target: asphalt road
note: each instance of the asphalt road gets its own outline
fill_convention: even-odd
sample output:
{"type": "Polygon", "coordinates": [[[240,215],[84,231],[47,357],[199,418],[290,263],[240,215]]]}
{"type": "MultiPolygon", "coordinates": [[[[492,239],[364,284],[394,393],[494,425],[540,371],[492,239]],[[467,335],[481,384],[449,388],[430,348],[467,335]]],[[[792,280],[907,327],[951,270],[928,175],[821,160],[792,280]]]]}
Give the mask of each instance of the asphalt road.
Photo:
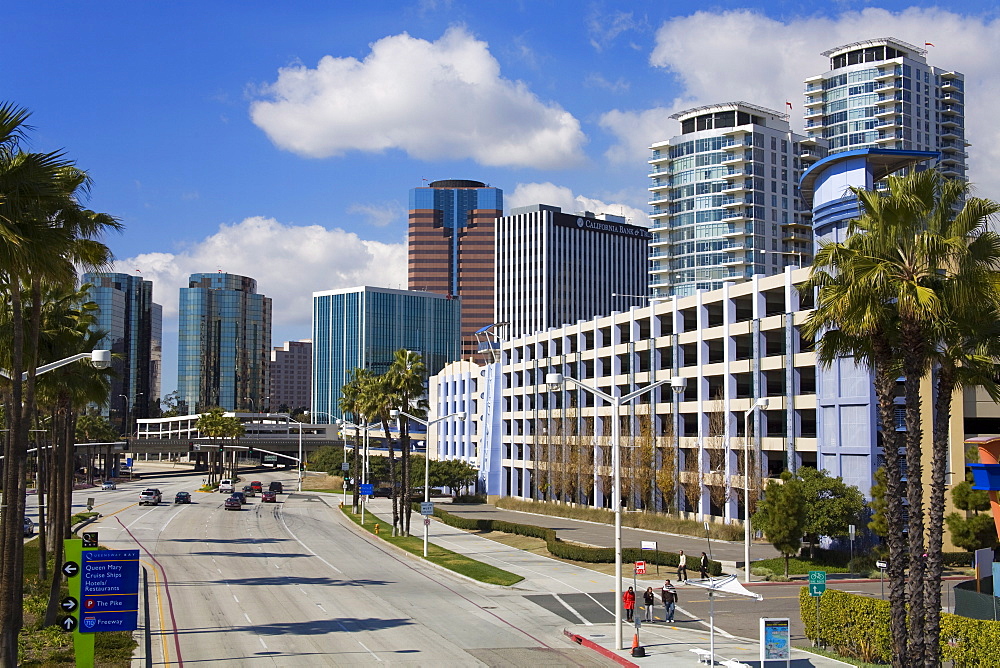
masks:
{"type": "MultiPolygon", "coordinates": [[[[81,503],[93,495],[104,518],[87,528],[98,532],[101,544],[113,549],[142,549],[142,564],[150,574],[154,664],[165,665],[183,662],[224,662],[229,665],[350,665],[365,664],[459,666],[610,665],[593,652],[569,644],[561,633],[566,620],[529,599],[525,592],[480,586],[389,550],[379,540],[348,528],[333,499],[313,494],[281,494],[277,504],[264,504],[255,496],[240,512],[223,509],[224,494],[195,493],[202,474],[181,475],[121,484],[117,491],[86,490],[77,494],[81,503]],[[140,490],[148,485],[162,489],[166,503],[156,507],[135,506],[140,490]],[[192,492],[195,503],[173,507],[173,493],[182,489],[192,492]]],[[[277,478],[293,490],[293,476],[286,472],[252,474],[266,483],[277,478]]]]}

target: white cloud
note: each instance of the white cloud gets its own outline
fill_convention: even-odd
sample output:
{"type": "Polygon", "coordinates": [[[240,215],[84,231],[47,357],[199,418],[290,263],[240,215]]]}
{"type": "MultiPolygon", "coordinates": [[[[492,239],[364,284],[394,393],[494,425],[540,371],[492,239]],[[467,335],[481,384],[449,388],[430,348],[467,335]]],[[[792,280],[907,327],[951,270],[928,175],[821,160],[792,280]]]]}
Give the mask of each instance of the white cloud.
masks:
{"type": "Polygon", "coordinates": [[[277,146],[304,156],[319,158],[342,155],[350,151],[380,152],[396,148],[419,160],[470,159],[487,166],[532,166],[540,168],[565,168],[583,162],[582,146],[586,140],[578,120],[555,103],[544,103],[523,83],[502,78],[499,65],[485,42],[476,39],[462,27],[452,27],[438,41],[431,42],[404,34],[386,37],[372,44],[370,54],[362,61],[348,57],[324,56],[314,70],[298,63],[281,69],[277,81],[261,91],[267,98],[251,103],[251,118],[277,146]]]}
{"type": "Polygon", "coordinates": [[[353,204],[348,207],[347,212],[353,214],[359,214],[365,216],[368,220],[369,224],[376,227],[384,227],[393,222],[400,221],[405,222],[406,211],[397,201],[392,201],[379,204],[365,204],[359,203],[353,204]]]}
{"type": "Polygon", "coordinates": [[[643,27],[644,21],[636,19],[631,12],[616,11],[605,14],[594,8],[588,18],[587,25],[591,45],[596,51],[601,52],[610,45],[623,33],[643,27]]]}
{"type": "Polygon", "coordinates": [[[858,12],[847,12],[833,18],[819,17],[779,21],[751,11],[700,12],[666,21],[657,32],[656,46],[650,56],[650,64],[670,71],[682,85],[683,93],[670,107],[641,111],[614,111],[602,117],[602,125],[618,137],[619,143],[608,152],[609,159],[645,162],[648,154],[646,147],[678,133],[677,122],[662,120],[671,113],[703,104],[742,100],[786,112],[785,101],[792,102],[791,122],[794,128],[802,129],[803,78],[826,71],[830,65],[820,52],[843,44],[881,36],[892,36],[919,46],[931,41],[927,58],[930,64],[963,72],[966,76],[967,108],[967,139],[973,144],[969,151],[970,178],[983,196],[1000,197],[1000,127],[992,120],[993,112],[1000,104],[1000,68],[996,68],[995,45],[1000,42],[1000,19],[965,15],[939,8],[910,8],[898,13],[872,7],[858,12]]]}
{"type": "Polygon", "coordinates": [[[256,278],[258,291],[271,298],[274,326],[308,325],[312,318],[311,292],[363,285],[394,287],[407,285],[405,243],[389,244],[364,240],[352,233],[318,226],[289,226],[270,218],[252,217],[238,223],[220,225],[217,232],[177,253],[147,253],[116,262],[116,270],[125,273],[139,272],[154,284],[154,300],[164,305],[165,331],[176,327],[179,289],[186,286],[190,274],[219,271],[256,278]]]}
{"type": "Polygon", "coordinates": [[[586,210],[597,214],[604,213],[625,217],[631,224],[649,227],[648,214],[642,209],[622,203],[610,203],[597,199],[574,194],[571,189],[549,182],[544,183],[519,183],[513,192],[505,195],[505,205],[509,208],[539,204],[545,204],[559,207],[565,212],[573,213],[586,210]]]}

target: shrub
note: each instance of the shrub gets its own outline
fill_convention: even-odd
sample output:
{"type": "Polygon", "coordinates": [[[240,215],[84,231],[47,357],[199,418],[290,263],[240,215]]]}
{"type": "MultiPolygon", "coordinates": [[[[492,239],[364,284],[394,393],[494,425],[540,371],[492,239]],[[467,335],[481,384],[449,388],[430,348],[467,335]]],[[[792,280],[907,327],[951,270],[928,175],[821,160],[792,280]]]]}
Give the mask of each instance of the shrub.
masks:
{"type": "Polygon", "coordinates": [[[751,567],[751,571],[752,575],[760,577],[768,578],[774,575],[774,573],[771,569],[767,568],[759,567],[751,567]]]}
{"type": "MultiPolygon", "coordinates": [[[[597,548],[563,541],[557,537],[556,530],[537,526],[498,520],[480,519],[470,518],[454,515],[439,507],[435,507],[434,515],[444,523],[465,530],[487,532],[496,531],[538,538],[545,541],[549,553],[558,558],[589,563],[612,563],[616,560],[614,548],[597,548]]],[[[665,566],[677,566],[679,554],[664,551],[654,552],[644,551],[638,548],[625,548],[622,552],[623,562],[644,561],[665,566]]],[[[722,574],[722,566],[718,561],[709,560],[709,575],[717,576],[722,574]]]]}
{"type": "Polygon", "coordinates": [[[467,494],[465,495],[458,495],[453,499],[452,503],[461,504],[485,504],[487,501],[486,496],[481,494],[467,494]]]}
{"type": "MultiPolygon", "coordinates": [[[[842,655],[868,662],[888,663],[892,659],[889,626],[889,605],[887,601],[831,589],[827,589],[819,599],[820,617],[820,642],[842,655]]],[[[941,619],[940,643],[943,661],[959,666],[977,666],[996,665],[996,658],[1000,653],[1000,622],[971,619],[943,612],[941,619]]],[[[816,598],[809,596],[807,586],[800,590],[800,613],[805,629],[805,635],[812,640],[816,638],[816,598]]]]}

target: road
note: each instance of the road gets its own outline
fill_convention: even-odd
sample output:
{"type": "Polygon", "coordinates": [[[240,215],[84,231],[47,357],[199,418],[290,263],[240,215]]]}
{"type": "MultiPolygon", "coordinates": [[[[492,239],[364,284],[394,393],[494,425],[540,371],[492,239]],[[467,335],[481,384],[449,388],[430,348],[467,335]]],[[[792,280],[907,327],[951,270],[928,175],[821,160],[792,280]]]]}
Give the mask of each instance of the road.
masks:
{"type": "MultiPolygon", "coordinates": [[[[98,532],[101,544],[113,549],[142,549],[142,563],[150,574],[154,664],[165,665],[183,662],[226,662],[230,665],[350,665],[363,664],[459,666],[608,665],[599,655],[569,644],[562,635],[566,620],[529,599],[529,592],[480,586],[394,552],[376,539],[349,529],[333,499],[313,494],[281,494],[277,504],[263,504],[257,496],[241,511],[225,511],[221,494],[195,493],[202,474],[168,477],[146,476],[140,482],[120,484],[118,491],[84,491],[77,494],[82,505],[88,495],[96,498],[103,519],[87,528],[98,532]],[[165,504],[155,507],[135,506],[139,491],[147,485],[161,488],[165,504]],[[169,506],[176,490],[193,491],[195,504],[169,506]]],[[[266,482],[276,478],[293,490],[292,474],[267,472],[251,476],[266,482]]]]}

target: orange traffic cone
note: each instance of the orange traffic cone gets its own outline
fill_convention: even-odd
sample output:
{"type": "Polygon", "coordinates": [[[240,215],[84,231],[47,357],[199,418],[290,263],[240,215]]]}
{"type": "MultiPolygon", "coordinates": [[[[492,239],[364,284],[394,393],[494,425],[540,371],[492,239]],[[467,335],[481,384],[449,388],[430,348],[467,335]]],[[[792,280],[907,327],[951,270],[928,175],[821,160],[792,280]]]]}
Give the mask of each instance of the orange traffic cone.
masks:
{"type": "Polygon", "coordinates": [[[633,637],[633,641],[631,651],[631,657],[645,657],[646,655],[643,647],[639,643],[638,634],[637,630],[633,637]]]}

